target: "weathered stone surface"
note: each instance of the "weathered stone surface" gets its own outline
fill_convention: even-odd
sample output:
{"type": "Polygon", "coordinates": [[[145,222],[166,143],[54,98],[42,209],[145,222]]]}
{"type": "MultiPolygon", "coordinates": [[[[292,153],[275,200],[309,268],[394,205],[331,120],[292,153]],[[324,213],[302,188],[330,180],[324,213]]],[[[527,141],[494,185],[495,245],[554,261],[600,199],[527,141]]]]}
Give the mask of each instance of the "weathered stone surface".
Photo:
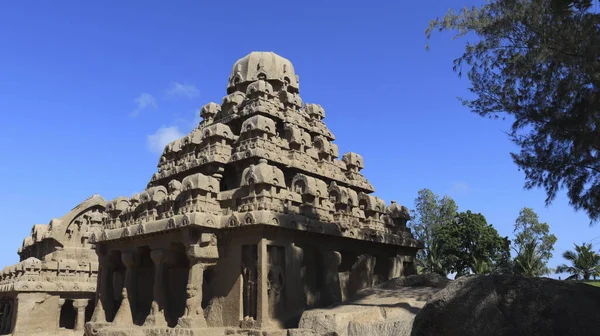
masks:
{"type": "Polygon", "coordinates": [[[308,330],[312,330],[318,335],[358,336],[363,335],[410,335],[413,321],[415,316],[425,304],[444,284],[450,281],[438,275],[410,275],[412,276],[393,279],[380,285],[359,291],[357,295],[344,304],[329,308],[305,311],[300,321],[299,327],[308,330]]]}
{"type": "Polygon", "coordinates": [[[316,334],[313,330],[307,329],[289,329],[288,332],[288,336],[316,336],[319,334],[316,334]]]}
{"type": "Polygon", "coordinates": [[[16,307],[18,307],[14,331],[12,335],[31,335],[46,332],[51,328],[58,324],[56,308],[59,304],[59,298],[45,293],[20,293],[17,298],[17,303],[16,307]]]}
{"type": "Polygon", "coordinates": [[[403,277],[399,277],[386,282],[380,285],[379,287],[387,289],[392,289],[402,287],[416,287],[420,286],[425,287],[444,288],[452,281],[446,277],[437,274],[431,273],[426,273],[428,274],[412,275],[403,277]]]}
{"type": "Polygon", "coordinates": [[[582,336],[589,335],[598,335],[600,328],[600,320],[597,315],[600,310],[600,289],[589,285],[542,278],[529,278],[513,276],[466,276],[456,280],[432,297],[415,319],[412,332],[412,336],[455,335],[465,336],[474,335],[506,336],[525,335],[563,336],[572,335],[582,336]]]}

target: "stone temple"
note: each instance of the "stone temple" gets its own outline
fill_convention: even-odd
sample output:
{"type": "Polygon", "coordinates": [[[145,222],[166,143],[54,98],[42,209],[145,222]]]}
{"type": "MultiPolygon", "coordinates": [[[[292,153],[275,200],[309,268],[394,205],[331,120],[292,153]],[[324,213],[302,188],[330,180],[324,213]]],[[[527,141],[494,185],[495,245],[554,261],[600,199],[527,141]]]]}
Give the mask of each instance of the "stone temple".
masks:
{"type": "MultiPolygon", "coordinates": [[[[18,334],[21,319],[28,321],[34,318],[32,308],[21,309],[23,295],[44,295],[52,298],[44,311],[45,327],[62,332],[67,329],[81,330],[84,320],[86,335],[221,335],[233,333],[255,334],[257,329],[283,336],[287,329],[296,330],[303,311],[340,303],[361,289],[395,277],[416,273],[414,259],[417,250],[422,247],[406,226],[409,216],[408,209],[393,201],[389,204],[372,194],[374,188],[361,173],[364,163],[361,155],[350,152],[340,156],[332,134],[324,123],[325,111],[319,104],[303,104],[299,94],[299,80],[290,61],[271,52],[253,52],[234,63],[222,104],[209,103],[202,107],[200,125],[186,136],[167,145],[158,163],[158,172],[153,175],[145,190],[130,197],[119,197],[107,202],[95,196],[61,219],[61,232],[52,224],[33,229],[20,252],[22,262],[2,273],[2,332],[18,334]],[[70,254],[71,242],[81,243],[70,254]],[[97,257],[89,257],[92,247],[97,257]]],[[[29,334],[37,332],[33,324],[24,327],[29,334]]]]}
{"type": "Polygon", "coordinates": [[[68,213],[60,218],[52,219],[48,225],[38,224],[34,225],[29,236],[24,239],[22,246],[19,250],[20,262],[4,268],[0,276],[0,334],[28,335],[73,330],[83,334],[85,321],[90,319],[95,306],[95,296],[97,283],[98,261],[95,251],[89,241],[91,235],[95,232],[99,233],[105,221],[105,210],[106,201],[98,195],[94,195],[75,207],[68,213]]]}

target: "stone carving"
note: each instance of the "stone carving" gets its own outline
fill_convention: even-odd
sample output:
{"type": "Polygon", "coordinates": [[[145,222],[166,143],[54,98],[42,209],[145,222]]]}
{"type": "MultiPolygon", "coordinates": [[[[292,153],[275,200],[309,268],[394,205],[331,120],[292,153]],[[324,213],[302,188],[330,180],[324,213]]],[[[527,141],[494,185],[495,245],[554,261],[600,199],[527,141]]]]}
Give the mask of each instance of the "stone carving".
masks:
{"type": "Polygon", "coordinates": [[[257,312],[256,313],[257,287],[257,257],[256,245],[244,245],[242,248],[242,265],[243,287],[243,314],[244,318],[256,318],[257,312]]]}
{"type": "Polygon", "coordinates": [[[283,304],[284,300],[283,296],[284,294],[283,290],[285,285],[285,259],[284,248],[280,246],[268,246],[267,250],[268,256],[267,290],[269,298],[269,313],[270,317],[276,317],[277,313],[282,311],[281,306],[283,304]]]}
{"type": "Polygon", "coordinates": [[[199,316],[204,314],[201,305],[202,297],[199,293],[197,286],[192,284],[188,284],[186,291],[187,297],[185,307],[185,316],[199,316]]]}

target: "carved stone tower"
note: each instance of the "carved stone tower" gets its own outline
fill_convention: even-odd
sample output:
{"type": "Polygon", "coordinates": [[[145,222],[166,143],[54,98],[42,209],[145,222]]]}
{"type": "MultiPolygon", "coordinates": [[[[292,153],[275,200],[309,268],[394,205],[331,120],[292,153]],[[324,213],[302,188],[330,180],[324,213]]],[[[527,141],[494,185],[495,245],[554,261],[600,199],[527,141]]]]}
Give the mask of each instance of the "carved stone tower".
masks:
{"type": "Polygon", "coordinates": [[[93,321],[86,326],[88,334],[100,334],[129,325],[134,330],[160,329],[185,328],[194,333],[205,328],[293,328],[304,310],[340,302],[362,288],[387,279],[415,272],[413,258],[421,245],[406,226],[409,214],[407,209],[392,201],[390,205],[372,194],[374,188],[361,173],[364,166],[363,157],[353,152],[339,155],[334,136],[324,123],[325,113],[320,105],[303,103],[299,93],[299,80],[290,61],[271,52],[253,52],[234,63],[222,104],[208,103],[199,111],[203,121],[191,133],[167,145],[159,160],[158,169],[144,191],[129,198],[120,197],[106,203],[107,220],[102,230],[91,237],[99,257],[98,303],[93,321]]]}

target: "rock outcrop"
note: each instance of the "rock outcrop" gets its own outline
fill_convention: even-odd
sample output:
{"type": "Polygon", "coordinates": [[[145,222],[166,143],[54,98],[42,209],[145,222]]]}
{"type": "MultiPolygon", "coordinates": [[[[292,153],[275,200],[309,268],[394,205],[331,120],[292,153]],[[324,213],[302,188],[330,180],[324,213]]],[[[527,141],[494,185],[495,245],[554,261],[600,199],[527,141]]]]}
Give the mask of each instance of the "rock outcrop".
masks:
{"type": "Polygon", "coordinates": [[[580,336],[600,334],[600,289],[584,284],[541,278],[529,278],[514,276],[466,276],[454,281],[444,289],[436,293],[427,303],[415,319],[412,332],[412,336],[444,335],[453,336],[485,335],[494,336],[542,335],[546,336],[557,335],[563,336],[574,335],[580,336]]]}
{"type": "Polygon", "coordinates": [[[341,305],[323,309],[316,309],[304,312],[299,323],[299,328],[312,331],[316,335],[359,336],[365,335],[392,336],[410,335],[413,322],[415,316],[433,295],[450,282],[447,278],[438,275],[427,274],[423,275],[414,275],[393,279],[380,285],[362,290],[347,302],[341,305]]]}

